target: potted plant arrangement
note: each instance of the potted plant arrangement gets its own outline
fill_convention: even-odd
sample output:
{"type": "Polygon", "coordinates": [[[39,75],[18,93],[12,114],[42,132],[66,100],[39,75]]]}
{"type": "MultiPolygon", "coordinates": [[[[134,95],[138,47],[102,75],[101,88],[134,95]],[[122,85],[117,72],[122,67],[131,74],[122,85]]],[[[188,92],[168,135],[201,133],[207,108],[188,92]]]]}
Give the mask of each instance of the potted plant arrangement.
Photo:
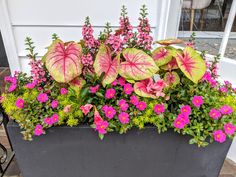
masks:
{"type": "Polygon", "coordinates": [[[187,42],[177,39],[165,40],[154,42],[151,36],[151,31],[147,15],[147,8],[143,6],[140,13],[139,24],[136,31],[131,25],[125,7],[121,9],[120,28],[113,32],[108,23],[97,39],[93,36],[93,29],[87,16],[82,32],[83,38],[78,42],[72,41],[64,42],[55,34],[53,34],[52,43],[47,49],[47,53],[39,60],[31,38],[26,38],[26,43],[31,69],[31,77],[21,71],[5,78],[6,86],[6,92],[2,94],[1,99],[2,106],[10,119],[15,120],[8,123],[8,131],[20,167],[24,177],[146,177],[204,177],[218,177],[222,165],[235,134],[236,116],[235,112],[236,104],[235,90],[228,81],[221,83],[217,80],[218,76],[217,72],[218,56],[212,61],[205,60],[205,52],[198,53],[194,48],[194,36],[187,42]],[[182,43],[185,48],[177,48],[172,45],[182,43]],[[154,43],[159,46],[154,48],[154,43]]]}

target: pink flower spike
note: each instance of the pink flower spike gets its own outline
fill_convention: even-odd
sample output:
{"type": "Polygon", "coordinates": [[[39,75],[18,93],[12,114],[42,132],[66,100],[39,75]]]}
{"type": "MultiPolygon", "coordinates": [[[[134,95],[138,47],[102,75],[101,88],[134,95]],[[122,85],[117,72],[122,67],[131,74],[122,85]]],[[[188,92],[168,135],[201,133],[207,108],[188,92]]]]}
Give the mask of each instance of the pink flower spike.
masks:
{"type": "Polygon", "coordinates": [[[57,100],[53,100],[51,103],[51,107],[53,108],[57,108],[58,106],[58,101],[57,100]]]}
{"type": "Polygon", "coordinates": [[[199,96],[195,95],[192,100],[192,102],[194,106],[199,108],[204,102],[203,98],[201,97],[203,96],[199,96]]]}
{"type": "Polygon", "coordinates": [[[218,110],[214,108],[212,108],[209,113],[209,116],[214,119],[216,120],[220,118],[221,116],[221,112],[218,110]]]}
{"type": "Polygon", "coordinates": [[[53,123],[51,118],[47,117],[48,118],[44,118],[44,123],[49,126],[51,126],[53,123]]]}
{"type": "Polygon", "coordinates": [[[96,124],[96,129],[99,133],[100,134],[106,134],[107,133],[106,129],[109,125],[110,124],[106,121],[100,120],[102,121],[98,121],[96,124]]]}
{"type": "Polygon", "coordinates": [[[226,138],[226,134],[221,130],[215,130],[213,133],[214,140],[217,142],[221,143],[225,142],[226,138]]]}
{"type": "Polygon", "coordinates": [[[111,106],[108,106],[105,110],[105,114],[108,119],[112,119],[116,114],[116,110],[111,106]]]}
{"type": "Polygon", "coordinates": [[[68,93],[68,90],[65,88],[61,88],[60,92],[63,96],[64,95],[68,93]]]}
{"type": "Polygon", "coordinates": [[[34,133],[36,136],[39,136],[43,134],[43,129],[42,125],[38,124],[37,124],[35,128],[34,133]]]}
{"type": "Polygon", "coordinates": [[[140,101],[136,106],[136,108],[140,110],[141,111],[145,110],[147,106],[146,102],[142,101],[140,101]]]}
{"type": "Polygon", "coordinates": [[[162,104],[156,104],[154,107],[154,112],[159,115],[160,114],[164,113],[165,111],[165,106],[162,104]]]}
{"type": "Polygon", "coordinates": [[[20,109],[24,108],[24,100],[20,98],[19,97],[16,101],[16,107],[20,108],[20,109]]]}
{"type": "Polygon", "coordinates": [[[105,95],[106,98],[109,99],[113,98],[114,97],[116,92],[115,89],[111,88],[109,89],[107,89],[105,95]]]}
{"type": "Polygon", "coordinates": [[[134,90],[131,84],[128,83],[123,86],[124,92],[128,95],[132,94],[133,90],[134,90]]]}
{"type": "Polygon", "coordinates": [[[225,105],[221,107],[220,110],[220,111],[223,115],[227,115],[232,113],[233,111],[233,110],[230,106],[226,105],[225,105]]]}
{"type": "Polygon", "coordinates": [[[57,115],[56,113],[52,115],[51,118],[52,123],[57,123],[59,119],[58,113],[57,115]]]}
{"type": "Polygon", "coordinates": [[[227,135],[233,135],[235,133],[236,129],[236,128],[233,124],[229,123],[226,123],[224,126],[224,130],[227,135]]]}
{"type": "Polygon", "coordinates": [[[40,93],[37,98],[38,101],[42,103],[43,103],[47,102],[48,98],[48,95],[45,93],[40,93]]]}
{"type": "Polygon", "coordinates": [[[190,115],[191,113],[191,107],[189,105],[186,105],[182,106],[180,110],[182,114],[190,115]]]}
{"type": "Polygon", "coordinates": [[[121,112],[118,116],[119,121],[123,124],[128,124],[129,122],[129,114],[125,112],[121,112]]]}
{"type": "Polygon", "coordinates": [[[97,85],[93,87],[91,85],[90,89],[90,93],[96,93],[99,89],[99,87],[101,86],[97,85]]]}
{"type": "Polygon", "coordinates": [[[126,102],[126,100],[122,99],[118,101],[118,105],[122,111],[126,111],[127,110],[129,106],[126,102]]]}
{"type": "Polygon", "coordinates": [[[87,115],[90,111],[93,106],[92,104],[86,104],[80,107],[80,108],[84,114],[85,115],[87,115]]]}
{"type": "Polygon", "coordinates": [[[118,81],[121,86],[124,86],[126,82],[126,81],[123,77],[119,77],[121,78],[118,78],[118,81]]]}
{"type": "Polygon", "coordinates": [[[139,101],[137,97],[133,95],[133,96],[130,97],[130,102],[134,105],[136,106],[139,102],[139,101]]]}

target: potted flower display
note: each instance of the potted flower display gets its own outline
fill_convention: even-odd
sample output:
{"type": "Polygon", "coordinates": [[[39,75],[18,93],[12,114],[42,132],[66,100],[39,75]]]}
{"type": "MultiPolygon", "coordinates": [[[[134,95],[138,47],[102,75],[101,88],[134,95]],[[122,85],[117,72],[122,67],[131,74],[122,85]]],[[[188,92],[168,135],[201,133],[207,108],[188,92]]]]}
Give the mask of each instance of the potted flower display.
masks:
{"type": "Polygon", "coordinates": [[[143,6],[140,13],[139,24],[136,31],[131,25],[125,7],[122,8],[119,28],[113,32],[108,23],[97,39],[93,36],[93,29],[87,16],[82,32],[83,38],[79,42],[72,41],[64,42],[54,33],[52,37],[52,44],[47,47],[47,53],[39,60],[31,38],[26,38],[26,43],[31,69],[31,77],[22,72],[16,72],[13,76],[5,77],[6,87],[6,92],[2,94],[1,99],[2,106],[11,120],[8,125],[8,131],[23,177],[158,177],[218,177],[221,168],[235,133],[236,127],[236,104],[235,90],[227,80],[223,83],[218,81],[217,66],[219,59],[217,55],[213,61],[206,61],[205,52],[197,52],[194,47],[194,36],[187,42],[177,39],[172,39],[153,42],[151,31],[147,15],[147,8],[143,6]],[[181,44],[184,48],[177,48],[172,44],[181,44]]]}

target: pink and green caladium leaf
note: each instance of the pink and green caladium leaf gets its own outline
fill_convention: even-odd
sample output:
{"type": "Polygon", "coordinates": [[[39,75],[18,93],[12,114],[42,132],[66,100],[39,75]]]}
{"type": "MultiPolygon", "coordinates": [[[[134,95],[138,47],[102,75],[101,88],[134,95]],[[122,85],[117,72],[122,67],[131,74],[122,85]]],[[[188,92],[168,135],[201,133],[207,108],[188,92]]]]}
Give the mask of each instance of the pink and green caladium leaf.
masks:
{"type": "Polygon", "coordinates": [[[83,79],[78,77],[69,82],[70,87],[75,90],[75,91],[80,92],[80,91],[82,88],[86,83],[87,82],[83,79]]]}
{"type": "Polygon", "coordinates": [[[184,42],[180,39],[164,39],[166,40],[161,40],[154,42],[159,44],[161,45],[165,45],[168,46],[169,45],[182,43],[184,42]]]}
{"type": "Polygon", "coordinates": [[[198,83],[198,81],[202,78],[206,71],[206,65],[204,61],[200,55],[192,48],[190,47],[186,47],[183,51],[183,53],[177,53],[177,55],[176,60],[178,65],[181,70],[186,76],[188,78],[194,82],[194,83],[198,83]]]}
{"type": "Polygon", "coordinates": [[[136,82],[134,85],[134,92],[138,95],[142,97],[155,98],[153,99],[157,98],[154,94],[150,93],[147,89],[147,87],[149,83],[149,79],[145,79],[147,80],[143,80],[139,82],[136,82]]]}
{"type": "Polygon", "coordinates": [[[119,70],[119,74],[127,80],[143,80],[152,77],[159,69],[152,58],[153,57],[151,57],[141,50],[140,50],[133,48],[126,48],[122,53],[125,60],[126,61],[121,62],[120,65],[119,70]]]}
{"type": "Polygon", "coordinates": [[[152,56],[154,60],[157,65],[157,66],[161,66],[166,64],[171,61],[172,57],[171,53],[171,49],[169,49],[165,47],[159,47],[152,52],[152,56]]]}
{"type": "Polygon", "coordinates": [[[104,86],[113,82],[116,78],[118,74],[118,69],[120,61],[120,54],[119,54],[113,59],[112,60],[112,55],[110,50],[109,47],[103,44],[102,44],[99,49],[98,53],[96,56],[96,58],[94,64],[95,73],[99,76],[101,76],[102,73],[105,73],[102,83],[103,85],[104,86]]]}
{"type": "Polygon", "coordinates": [[[161,69],[166,70],[172,71],[170,70],[178,69],[179,68],[177,64],[176,60],[173,56],[172,60],[165,65],[162,66],[161,69]]]}
{"type": "Polygon", "coordinates": [[[59,39],[56,39],[51,45],[48,49],[48,51],[44,57],[43,56],[43,61],[45,61],[46,68],[47,68],[51,76],[58,82],[63,83],[67,83],[74,79],[76,77],[80,75],[82,71],[81,57],[82,49],[81,45],[75,42],[71,42],[65,43],[59,39]]]}
{"type": "Polygon", "coordinates": [[[165,83],[169,85],[169,86],[176,85],[180,83],[180,78],[178,74],[176,72],[172,71],[173,72],[167,72],[164,77],[164,79],[165,83]]]}

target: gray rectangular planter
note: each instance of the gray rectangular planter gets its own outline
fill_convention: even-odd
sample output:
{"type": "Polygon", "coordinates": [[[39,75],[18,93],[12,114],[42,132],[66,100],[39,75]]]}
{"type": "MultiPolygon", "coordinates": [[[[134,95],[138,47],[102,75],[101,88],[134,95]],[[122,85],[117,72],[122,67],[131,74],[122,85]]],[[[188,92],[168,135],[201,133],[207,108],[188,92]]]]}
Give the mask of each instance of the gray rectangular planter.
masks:
{"type": "Polygon", "coordinates": [[[231,140],[226,141],[224,144],[214,143],[204,148],[199,148],[195,145],[188,145],[189,137],[180,135],[171,131],[159,135],[154,127],[149,127],[143,130],[131,129],[126,135],[120,135],[116,133],[111,133],[105,136],[104,140],[100,140],[92,128],[86,126],[70,128],[71,127],[55,127],[48,130],[46,135],[34,138],[31,142],[22,140],[22,136],[19,128],[16,123],[9,122],[8,126],[8,130],[13,147],[15,151],[17,160],[24,177],[218,177],[221,168],[231,144],[231,140]]]}

